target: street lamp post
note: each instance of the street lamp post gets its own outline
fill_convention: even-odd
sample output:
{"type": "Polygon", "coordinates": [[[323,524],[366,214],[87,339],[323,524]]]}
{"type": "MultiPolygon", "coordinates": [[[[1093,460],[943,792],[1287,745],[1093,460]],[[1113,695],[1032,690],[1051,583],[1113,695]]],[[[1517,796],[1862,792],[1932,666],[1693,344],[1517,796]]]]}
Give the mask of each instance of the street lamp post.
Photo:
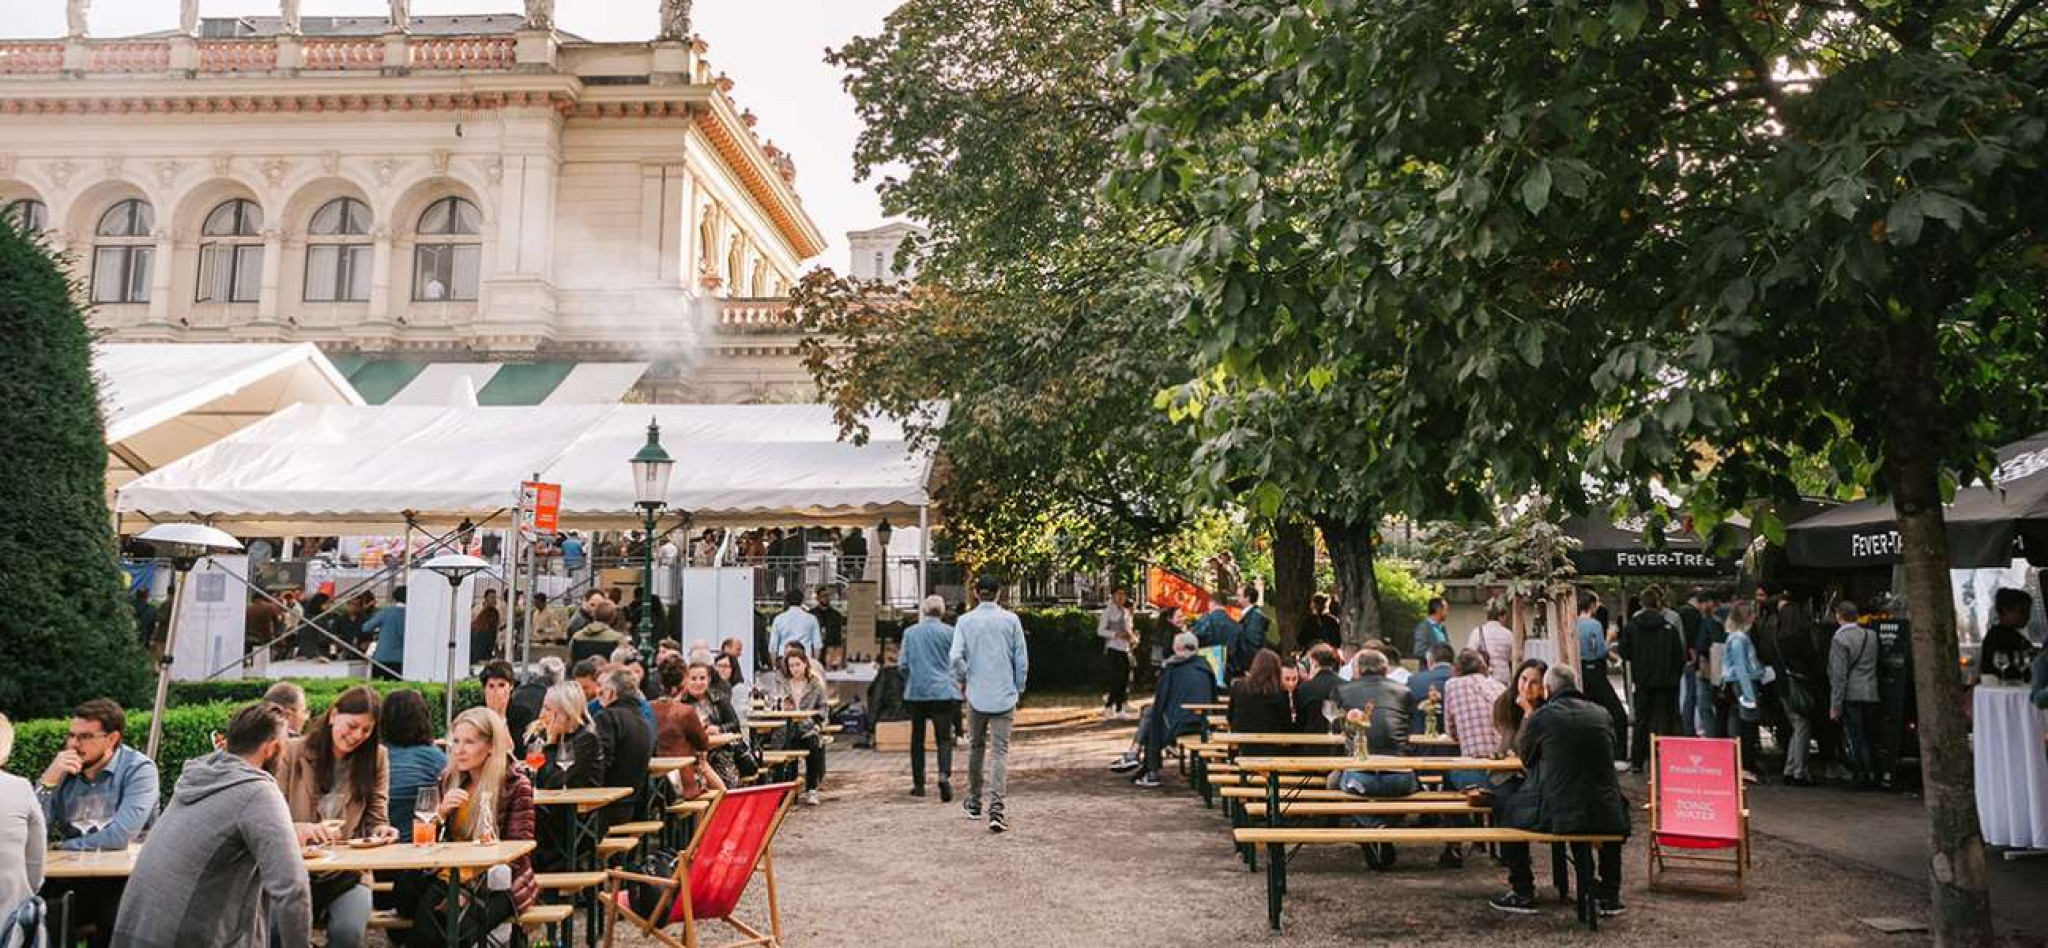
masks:
{"type": "Polygon", "coordinates": [[[233,537],[218,529],[198,524],[167,523],[154,526],[138,536],[159,554],[171,560],[176,579],[171,594],[171,611],[164,649],[159,661],[159,676],[155,693],[146,753],[154,760],[160,743],[179,622],[179,602],[183,592],[184,580],[198,559],[211,553],[241,550],[244,546],[233,537]]]}
{"type": "Polygon", "coordinates": [[[893,532],[893,527],[885,517],[875,529],[879,548],[880,564],[880,598],[884,608],[889,607],[890,603],[888,598],[889,542],[893,532]]]}
{"type": "Polygon", "coordinates": [[[460,585],[471,575],[489,569],[489,563],[477,557],[459,553],[442,553],[421,564],[421,568],[434,572],[446,579],[449,585],[449,635],[446,646],[445,690],[444,697],[444,728],[452,728],[457,677],[455,656],[457,644],[459,612],[458,605],[460,585]]]}
{"type": "Polygon", "coordinates": [[[673,460],[661,445],[659,424],[650,418],[646,443],[629,461],[633,479],[635,503],[643,512],[645,549],[639,615],[635,630],[643,666],[651,674],[653,670],[654,636],[654,577],[656,514],[666,504],[673,460]]]}

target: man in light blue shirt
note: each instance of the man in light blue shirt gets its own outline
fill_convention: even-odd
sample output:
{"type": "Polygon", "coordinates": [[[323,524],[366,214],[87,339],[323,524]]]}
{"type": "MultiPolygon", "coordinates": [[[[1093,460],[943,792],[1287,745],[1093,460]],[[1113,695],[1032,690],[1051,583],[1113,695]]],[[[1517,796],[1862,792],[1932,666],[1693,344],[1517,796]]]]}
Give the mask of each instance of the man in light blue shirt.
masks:
{"type": "MultiPolygon", "coordinates": [[[[126,721],[124,709],[110,699],[96,698],[79,705],[73,712],[65,744],[35,785],[47,827],[58,839],[55,849],[73,851],[119,851],[136,842],[155,816],[159,800],[159,770],[150,758],[123,743],[126,721]]],[[[74,894],[74,923],[91,923],[102,933],[112,933],[124,884],[120,879],[54,880],[42,893],[54,903],[66,893],[74,894]]],[[[94,944],[107,944],[104,938],[95,938],[94,944]]]]}
{"type": "Polygon", "coordinates": [[[793,642],[801,645],[813,661],[819,660],[822,648],[820,625],[815,615],[803,609],[804,591],[799,587],[790,589],[785,595],[786,611],[774,618],[771,629],[771,660],[778,663],[787,646],[793,642]]]}
{"type": "Polygon", "coordinates": [[[940,801],[952,801],[950,780],[954,725],[958,718],[961,692],[952,675],[951,653],[956,631],[941,620],[945,610],[944,600],[934,594],[921,603],[921,620],[904,631],[898,664],[904,675],[904,699],[910,715],[910,748],[913,782],[912,796],[926,796],[924,740],[926,721],[930,722],[937,746],[940,801]]]}
{"type": "Polygon", "coordinates": [[[362,627],[364,637],[373,637],[376,643],[372,656],[374,663],[388,667],[389,673],[382,668],[373,669],[377,678],[395,680],[402,676],[405,640],[406,588],[402,586],[393,590],[393,603],[375,613],[362,627]]]}
{"type": "Polygon", "coordinates": [[[1574,627],[1579,654],[1578,658],[1584,696],[1608,712],[1612,725],[1614,760],[1618,770],[1630,760],[1629,719],[1627,711],[1609,676],[1609,647],[1605,625],[1596,617],[1601,604],[1598,595],[1591,588],[1581,587],[1577,594],[1578,616],[1574,627]]]}
{"type": "Polygon", "coordinates": [[[962,688],[967,702],[969,733],[969,791],[963,807],[970,819],[982,818],[983,764],[991,743],[994,751],[988,778],[988,829],[994,833],[1006,833],[1005,800],[1007,781],[1007,757],[1015,709],[1028,677],[1028,655],[1020,619],[996,603],[1002,583],[993,576],[984,574],[976,582],[978,607],[960,617],[951,647],[949,662],[955,683],[962,688]]]}

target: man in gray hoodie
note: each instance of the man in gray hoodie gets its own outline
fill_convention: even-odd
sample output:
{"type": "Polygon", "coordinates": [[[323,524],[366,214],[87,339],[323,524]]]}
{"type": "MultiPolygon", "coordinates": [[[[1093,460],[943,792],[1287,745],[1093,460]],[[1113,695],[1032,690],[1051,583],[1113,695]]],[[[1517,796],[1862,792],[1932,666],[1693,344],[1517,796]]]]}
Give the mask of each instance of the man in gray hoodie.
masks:
{"type": "Polygon", "coordinates": [[[304,948],[309,944],[312,918],[309,878],[286,803],[272,776],[264,769],[282,750],[287,730],[282,710],[261,702],[238,710],[227,727],[224,750],[186,762],[170,803],[147,840],[122,898],[112,943],[133,948],[262,948],[266,943],[284,948],[304,948]]]}

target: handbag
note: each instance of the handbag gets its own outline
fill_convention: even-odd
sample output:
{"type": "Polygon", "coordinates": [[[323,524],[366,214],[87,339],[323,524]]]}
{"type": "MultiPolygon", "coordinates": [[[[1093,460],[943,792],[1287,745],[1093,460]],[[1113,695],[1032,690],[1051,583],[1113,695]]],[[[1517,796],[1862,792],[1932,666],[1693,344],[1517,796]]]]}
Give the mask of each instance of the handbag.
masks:
{"type": "Polygon", "coordinates": [[[1788,713],[1804,718],[1811,718],[1816,710],[1814,697],[1808,678],[1799,672],[1788,668],[1785,674],[1785,686],[1782,690],[1781,700],[1788,713]]]}
{"type": "MultiPolygon", "coordinates": [[[[675,875],[678,858],[676,851],[664,848],[655,848],[643,859],[630,862],[626,868],[627,872],[664,879],[672,879],[675,875]]],[[[652,917],[663,894],[669,891],[663,887],[643,882],[628,882],[625,888],[625,894],[633,911],[643,917],[652,917]]]]}
{"type": "Polygon", "coordinates": [[[4,927],[0,927],[0,948],[49,948],[49,941],[44,922],[47,911],[46,903],[40,897],[32,896],[16,907],[7,917],[4,927]]]}

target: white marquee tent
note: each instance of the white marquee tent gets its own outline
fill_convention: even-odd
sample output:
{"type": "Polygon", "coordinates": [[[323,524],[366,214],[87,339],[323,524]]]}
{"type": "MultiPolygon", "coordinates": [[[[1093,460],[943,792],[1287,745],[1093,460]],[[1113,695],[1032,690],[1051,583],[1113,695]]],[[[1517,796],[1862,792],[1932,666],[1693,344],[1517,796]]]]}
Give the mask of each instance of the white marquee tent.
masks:
{"type": "Polygon", "coordinates": [[[109,451],[108,487],[118,488],[295,403],[362,406],[363,400],[336,367],[310,343],[291,344],[101,344],[94,349],[94,369],[99,374],[109,451]]]}
{"type": "Polygon", "coordinates": [[[886,517],[913,524],[930,501],[933,456],[908,444],[900,424],[876,418],[866,444],[841,442],[829,405],[352,406],[298,404],[124,486],[115,498],[125,531],[159,520],[201,520],[245,536],[393,533],[411,511],[420,525],[450,526],[463,519],[507,526],[521,481],[533,478],[562,485],[561,520],[565,528],[614,529],[638,525],[627,460],[640,448],[650,419],[660,424],[662,443],[676,462],[668,497],[668,514],[688,511],[695,526],[791,523],[870,525],[886,517]]]}

